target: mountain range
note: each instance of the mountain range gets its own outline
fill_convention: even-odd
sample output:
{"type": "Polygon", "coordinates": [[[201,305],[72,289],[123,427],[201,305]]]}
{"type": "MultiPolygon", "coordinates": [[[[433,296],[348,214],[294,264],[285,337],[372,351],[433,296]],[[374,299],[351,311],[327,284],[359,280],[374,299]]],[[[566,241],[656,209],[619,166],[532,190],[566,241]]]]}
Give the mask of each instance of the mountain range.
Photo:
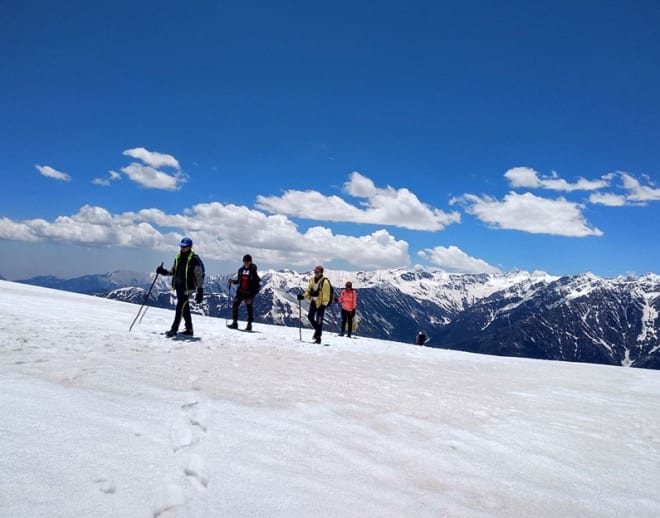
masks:
{"type": "MultiPolygon", "coordinates": [[[[365,272],[325,271],[338,294],[345,281],[351,280],[358,293],[358,335],[413,343],[418,330],[424,330],[429,339],[427,346],[499,355],[660,369],[660,276],[652,273],[637,277],[602,278],[590,273],[559,277],[540,272],[515,271],[501,274],[456,274],[417,268],[412,270],[400,269],[365,272]]],[[[286,270],[261,271],[262,288],[255,300],[255,321],[293,327],[304,326],[307,335],[309,326],[306,320],[308,301],[299,304],[296,297],[308,284],[309,274],[286,270]]],[[[84,276],[67,280],[50,276],[34,277],[19,282],[142,304],[154,278],[152,273],[116,271],[103,274],[84,276]]],[[[232,294],[227,288],[228,275],[208,275],[205,284],[205,301],[195,311],[219,318],[229,319],[232,294]]],[[[172,309],[176,303],[169,285],[171,278],[158,277],[147,304],[172,309]]],[[[337,332],[341,309],[334,303],[326,314],[327,330],[337,332]]],[[[245,308],[240,307],[239,318],[245,319],[245,308]]]]}

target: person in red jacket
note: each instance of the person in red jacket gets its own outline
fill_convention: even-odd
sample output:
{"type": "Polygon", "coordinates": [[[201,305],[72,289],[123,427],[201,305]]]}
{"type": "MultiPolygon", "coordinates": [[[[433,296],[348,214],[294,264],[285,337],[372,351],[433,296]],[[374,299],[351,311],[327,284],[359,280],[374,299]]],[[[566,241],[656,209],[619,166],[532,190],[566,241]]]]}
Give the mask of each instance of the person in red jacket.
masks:
{"type": "Polygon", "coordinates": [[[260,278],[257,272],[257,267],[252,261],[250,253],[243,256],[243,266],[238,269],[237,275],[237,279],[228,279],[228,288],[233,284],[237,284],[238,286],[234,300],[232,304],[232,323],[227,326],[232,329],[238,329],[238,311],[240,305],[244,300],[247,308],[247,322],[246,331],[252,331],[252,325],[254,317],[254,312],[253,305],[254,299],[260,290],[260,278]]]}
{"type": "Polygon", "coordinates": [[[356,313],[357,301],[357,292],[353,289],[351,280],[345,283],[345,288],[338,297],[335,298],[335,301],[341,303],[342,307],[341,314],[341,327],[339,336],[344,336],[344,329],[347,329],[347,335],[350,339],[353,328],[353,319],[356,313]]]}

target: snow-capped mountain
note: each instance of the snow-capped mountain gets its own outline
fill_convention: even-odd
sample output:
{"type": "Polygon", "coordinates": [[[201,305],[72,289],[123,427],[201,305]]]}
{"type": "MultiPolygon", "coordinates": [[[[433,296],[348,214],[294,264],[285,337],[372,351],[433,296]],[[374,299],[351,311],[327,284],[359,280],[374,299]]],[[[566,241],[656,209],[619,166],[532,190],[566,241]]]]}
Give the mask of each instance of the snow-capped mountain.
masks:
{"type": "MultiPolygon", "coordinates": [[[[422,328],[430,338],[429,346],[501,355],[588,362],[651,368],[660,368],[660,276],[651,273],[640,277],[605,279],[589,273],[575,276],[559,277],[540,272],[515,271],[503,274],[455,274],[418,268],[413,270],[398,269],[366,272],[326,271],[338,295],[346,280],[351,280],[358,291],[358,335],[413,343],[416,334],[422,328]]],[[[298,303],[296,297],[307,285],[310,274],[284,270],[261,271],[262,289],[255,301],[256,321],[280,325],[309,328],[306,317],[308,302],[298,303]]],[[[48,277],[49,284],[41,284],[41,278],[24,281],[79,292],[102,294],[107,297],[142,304],[154,274],[112,272],[104,275],[83,277],[57,283],[48,277]],[[102,286],[110,286],[104,294],[102,286]]],[[[211,316],[229,319],[232,293],[227,291],[227,281],[231,275],[207,276],[204,302],[197,310],[211,316]]],[[[169,288],[170,279],[159,277],[149,298],[149,305],[172,308],[176,301],[169,288]]],[[[327,330],[338,331],[341,309],[334,303],[327,313],[327,330]]],[[[245,308],[241,307],[238,318],[245,319],[245,308]]]]}
{"type": "MultiPolygon", "coordinates": [[[[68,279],[62,279],[52,276],[38,276],[23,280],[17,281],[26,284],[80,293],[93,294],[104,294],[116,289],[132,286],[142,288],[149,287],[153,279],[153,274],[142,272],[136,272],[119,270],[102,274],[94,274],[68,279]]],[[[162,288],[167,290],[167,282],[163,279],[162,288]]]]}
{"type": "Polygon", "coordinates": [[[463,350],[510,356],[519,356],[655,368],[660,368],[660,276],[650,274],[637,278],[604,279],[590,274],[560,278],[545,285],[536,285],[518,292],[507,290],[497,292],[461,312],[443,329],[438,338],[438,345],[463,350]]]}

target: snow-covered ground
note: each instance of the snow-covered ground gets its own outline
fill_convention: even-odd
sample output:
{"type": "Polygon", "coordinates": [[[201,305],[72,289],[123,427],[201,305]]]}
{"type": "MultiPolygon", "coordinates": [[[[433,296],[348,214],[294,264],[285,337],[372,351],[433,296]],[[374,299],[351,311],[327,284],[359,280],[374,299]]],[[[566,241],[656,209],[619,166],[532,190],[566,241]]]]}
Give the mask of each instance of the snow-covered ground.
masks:
{"type": "MultiPolygon", "coordinates": [[[[150,308],[141,324],[127,332],[139,306],[93,297],[0,281],[0,516],[7,517],[466,517],[660,517],[660,371],[482,356],[368,339],[328,338],[329,348],[299,341],[298,329],[256,324],[254,334],[228,330],[224,320],[193,316],[197,340],[169,340],[159,334],[170,326],[173,311],[150,308]]],[[[303,338],[308,341],[312,331],[303,329],[303,338]]]]}

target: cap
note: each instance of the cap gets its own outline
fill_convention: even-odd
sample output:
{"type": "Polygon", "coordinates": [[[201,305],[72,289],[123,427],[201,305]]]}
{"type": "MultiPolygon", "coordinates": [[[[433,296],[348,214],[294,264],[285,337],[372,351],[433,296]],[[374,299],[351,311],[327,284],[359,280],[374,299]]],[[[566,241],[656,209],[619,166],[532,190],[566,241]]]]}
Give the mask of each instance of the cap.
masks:
{"type": "Polygon", "coordinates": [[[252,258],[250,254],[247,254],[243,256],[243,262],[250,261],[248,262],[252,262],[252,258]]]}
{"type": "Polygon", "coordinates": [[[193,243],[191,238],[189,237],[185,237],[181,239],[180,246],[183,247],[187,247],[192,246],[193,243]]]}
{"type": "Polygon", "coordinates": [[[346,281],[345,286],[347,288],[352,288],[352,282],[350,281],[346,281]]]}
{"type": "Polygon", "coordinates": [[[315,272],[323,273],[324,271],[324,267],[319,265],[314,268],[314,272],[317,273],[315,272]]]}

